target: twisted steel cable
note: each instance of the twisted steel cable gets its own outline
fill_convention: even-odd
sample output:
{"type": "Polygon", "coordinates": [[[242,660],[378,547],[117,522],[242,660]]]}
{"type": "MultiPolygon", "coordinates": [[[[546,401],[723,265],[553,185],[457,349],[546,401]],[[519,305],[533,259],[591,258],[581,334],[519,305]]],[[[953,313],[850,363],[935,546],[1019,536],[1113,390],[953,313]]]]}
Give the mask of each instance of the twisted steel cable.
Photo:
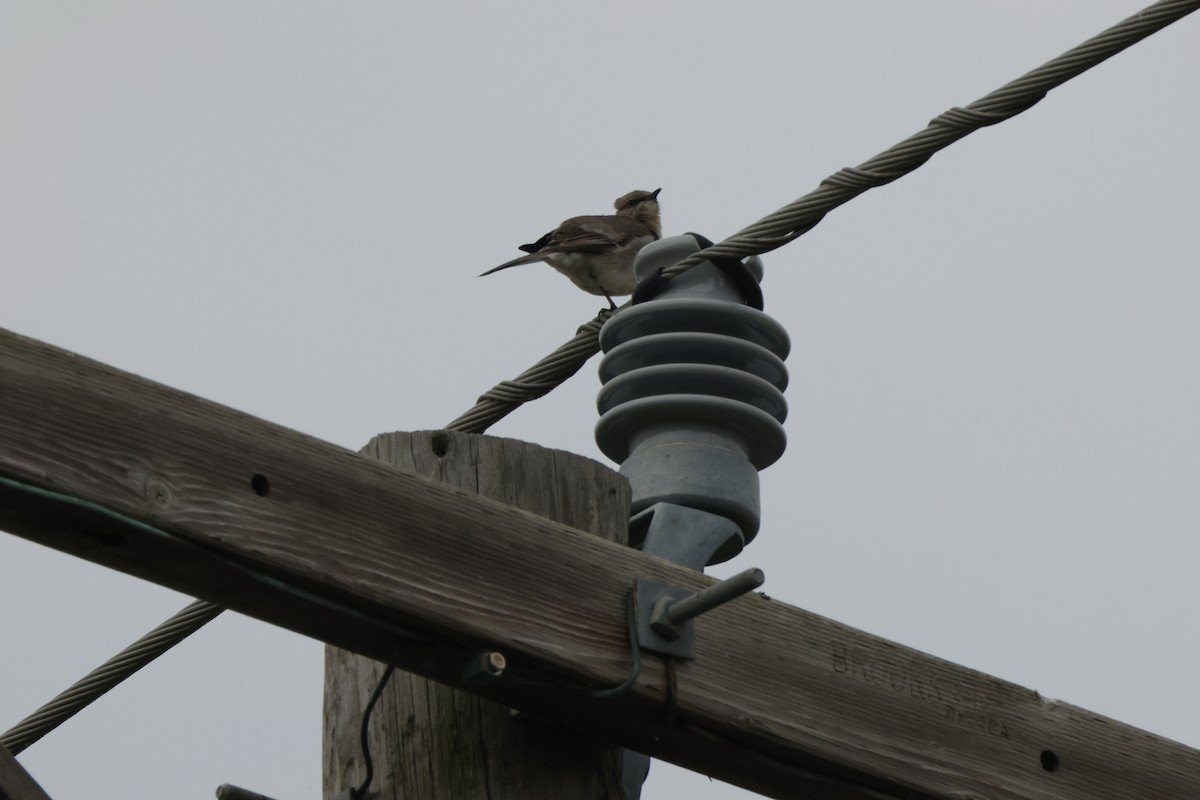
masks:
{"type": "Polygon", "coordinates": [[[213,604],[197,600],[181,610],[57,696],[0,736],[0,743],[15,756],[114,687],[220,614],[224,609],[213,604]]]}
{"type": "Polygon", "coordinates": [[[1037,104],[1046,93],[1200,7],[1198,0],[1161,0],[1054,59],[1012,81],[967,106],[952,108],[931,120],[926,128],[856,167],[847,167],[823,180],[818,188],[721,242],[666,269],[663,276],[672,277],[709,258],[725,256],[739,258],[766,253],[792,241],[812,229],[830,211],[870,189],[883,186],[919,168],[938,151],[977,130],[1010,119],[1037,104]]]}
{"type": "MultiPolygon", "coordinates": [[[[964,107],[954,107],[930,121],[927,127],[856,167],[846,167],[820,182],[818,188],[709,248],[703,250],[664,270],[663,275],[669,279],[710,258],[729,257],[738,259],[770,252],[792,241],[814,228],[827,213],[870,189],[888,184],[920,167],[937,152],[978,129],[1007,120],[1035,105],[1046,93],[1199,8],[1200,0],[1161,0],[1054,59],[964,107]]],[[[524,403],[543,396],[577,372],[599,350],[598,333],[604,319],[598,317],[580,328],[576,336],[514,379],[500,384],[482,396],[474,407],[449,424],[449,429],[480,433],[524,403]]]]}
{"type": "Polygon", "coordinates": [[[599,349],[598,334],[605,321],[615,312],[605,308],[592,320],[581,326],[574,337],[512,380],[501,382],[479,398],[475,406],[445,426],[449,430],[471,433],[480,433],[524,403],[547,394],[578,371],[599,349]]]}

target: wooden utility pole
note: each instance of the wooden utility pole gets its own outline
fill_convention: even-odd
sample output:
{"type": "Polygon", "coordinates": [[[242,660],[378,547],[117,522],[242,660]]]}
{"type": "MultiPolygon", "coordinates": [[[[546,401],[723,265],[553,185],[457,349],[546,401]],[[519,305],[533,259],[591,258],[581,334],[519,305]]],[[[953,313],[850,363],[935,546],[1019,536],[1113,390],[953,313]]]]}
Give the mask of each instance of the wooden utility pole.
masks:
{"type": "MultiPolygon", "coordinates": [[[[369,729],[375,772],[368,796],[455,800],[621,800],[621,750],[584,735],[513,713],[508,707],[398,669],[373,710],[369,729]]],[[[377,435],[361,452],[400,468],[624,544],[629,514],[629,485],[618,473],[588,458],[515,440],[444,431],[377,435]]],[[[323,796],[330,797],[362,782],[364,771],[359,732],[365,705],[382,676],[382,663],[327,645],[323,737],[323,796]]]]}

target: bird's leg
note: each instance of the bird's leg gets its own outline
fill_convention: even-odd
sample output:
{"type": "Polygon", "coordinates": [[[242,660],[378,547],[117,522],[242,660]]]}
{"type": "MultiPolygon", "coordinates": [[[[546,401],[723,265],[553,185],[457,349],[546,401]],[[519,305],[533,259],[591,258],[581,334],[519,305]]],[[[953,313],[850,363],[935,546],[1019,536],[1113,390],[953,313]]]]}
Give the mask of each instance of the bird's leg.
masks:
{"type": "Polygon", "coordinates": [[[604,295],[610,304],[610,309],[615,311],[618,308],[611,296],[610,296],[606,291],[604,295]]]}

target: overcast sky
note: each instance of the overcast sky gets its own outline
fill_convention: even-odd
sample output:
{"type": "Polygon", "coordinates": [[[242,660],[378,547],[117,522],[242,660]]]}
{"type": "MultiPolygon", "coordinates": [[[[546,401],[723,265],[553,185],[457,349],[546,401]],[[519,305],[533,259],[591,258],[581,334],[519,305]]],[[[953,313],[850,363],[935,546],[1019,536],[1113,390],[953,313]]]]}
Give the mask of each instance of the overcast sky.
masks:
{"type": "MultiPolygon", "coordinates": [[[[438,428],[565,340],[603,304],[541,264],[476,278],[569,215],[606,212],[620,193],[661,187],[665,231],[722,238],[921,128],[936,113],[971,101],[1140,9],[1138,0],[1014,0],[563,3],[59,2],[5,0],[0,18],[0,326],[356,450],[378,431],[438,428]]],[[[756,542],[716,574],[763,565],[770,596],[1199,748],[1200,386],[1200,197],[1200,18],[1187,18],[1053,92],[1030,112],[957,143],[909,177],[850,202],[805,237],[766,258],[766,307],[792,334],[789,451],[763,474],[764,525],[756,542]]],[[[20,757],[55,800],[206,798],[228,781],[286,800],[320,797],[322,645],[229,612],[20,757]]],[[[4,729],[185,604],[190,598],[0,534],[0,729],[4,729]]],[[[591,439],[598,383],[593,362],[558,391],[504,420],[491,432],[602,458],[591,439]]],[[[657,763],[644,798],[731,800],[747,792],[657,763]]]]}

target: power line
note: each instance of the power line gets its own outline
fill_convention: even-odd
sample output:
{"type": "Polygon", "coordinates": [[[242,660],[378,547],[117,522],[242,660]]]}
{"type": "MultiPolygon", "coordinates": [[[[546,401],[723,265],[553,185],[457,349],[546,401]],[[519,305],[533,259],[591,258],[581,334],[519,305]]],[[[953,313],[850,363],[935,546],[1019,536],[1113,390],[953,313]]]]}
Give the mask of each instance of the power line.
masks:
{"type": "Polygon", "coordinates": [[[708,249],[699,252],[664,271],[664,277],[672,277],[705,260],[717,257],[731,257],[739,259],[772,251],[808,232],[830,211],[870,189],[888,184],[922,166],[937,152],[981,128],[1010,119],[1037,104],[1048,92],[1199,8],[1198,0],[1161,0],[1063,54],[964,107],[954,107],[931,120],[927,127],[856,167],[845,168],[823,180],[818,188],[708,249]]]}
{"type": "Polygon", "coordinates": [[[614,312],[605,308],[592,320],[581,326],[574,337],[512,380],[499,383],[479,398],[475,406],[445,426],[445,429],[470,433],[480,433],[524,403],[547,394],[578,371],[587,360],[599,350],[598,337],[600,328],[614,312]]]}
{"type": "Polygon", "coordinates": [[[14,755],[18,754],[93,702],[104,694],[220,614],[224,610],[213,604],[198,599],[162,623],[74,684],[0,736],[0,743],[14,755]]]}
{"type": "MultiPolygon", "coordinates": [[[[955,107],[933,119],[926,128],[856,167],[845,168],[823,180],[818,188],[722,241],[664,270],[663,275],[669,279],[710,258],[727,257],[739,259],[772,251],[809,232],[829,212],[870,189],[885,185],[915,170],[940,150],[979,129],[1004,121],[1035,105],[1046,93],[1199,8],[1200,0],[1161,0],[1054,59],[964,107],[955,107]]],[[[606,311],[579,328],[577,335],[512,380],[501,383],[479,398],[476,405],[449,424],[452,429],[481,433],[525,402],[541,397],[576,373],[599,350],[598,333],[610,311],[606,311]]]]}

